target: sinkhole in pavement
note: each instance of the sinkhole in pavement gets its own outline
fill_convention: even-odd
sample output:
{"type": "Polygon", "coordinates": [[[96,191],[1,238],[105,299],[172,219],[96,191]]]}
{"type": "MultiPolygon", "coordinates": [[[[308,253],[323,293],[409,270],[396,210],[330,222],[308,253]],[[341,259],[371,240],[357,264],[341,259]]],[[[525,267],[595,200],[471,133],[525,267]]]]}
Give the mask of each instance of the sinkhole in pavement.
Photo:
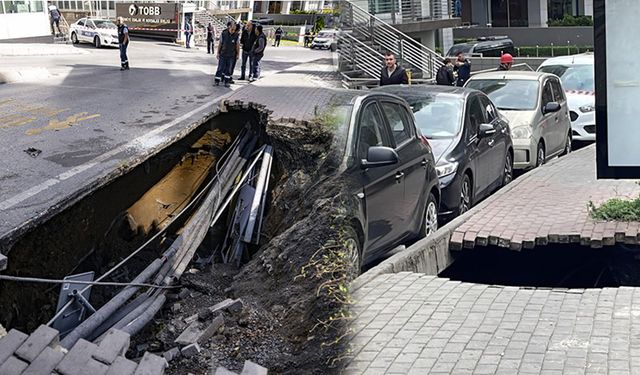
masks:
{"type": "Polygon", "coordinates": [[[594,288],[628,286],[640,286],[640,246],[620,245],[594,249],[576,244],[553,244],[519,252],[497,247],[482,247],[458,253],[454,262],[438,276],[458,281],[497,285],[560,288],[594,288]]]}
{"type": "MultiPolygon", "coordinates": [[[[106,272],[159,231],[164,231],[161,236],[104,281],[129,282],[154,260],[162,254],[182,232],[184,224],[190,219],[191,212],[174,219],[204,187],[216,171],[216,164],[225,154],[244,127],[257,136],[257,145],[263,144],[265,136],[260,127],[263,120],[257,111],[250,109],[224,113],[210,119],[187,135],[130,170],[25,234],[13,245],[9,253],[9,265],[4,274],[15,276],[60,279],[70,275],[93,271],[96,278],[106,272]]],[[[55,315],[60,291],[60,284],[41,284],[0,281],[0,323],[7,329],[15,328],[30,333],[39,325],[45,323],[55,315]]],[[[221,216],[220,224],[210,230],[194,259],[210,257],[213,253],[212,243],[219,242],[227,232],[227,223],[234,207],[232,202],[221,216]]],[[[92,287],[90,302],[97,308],[114,296],[122,287],[92,287]]]]}

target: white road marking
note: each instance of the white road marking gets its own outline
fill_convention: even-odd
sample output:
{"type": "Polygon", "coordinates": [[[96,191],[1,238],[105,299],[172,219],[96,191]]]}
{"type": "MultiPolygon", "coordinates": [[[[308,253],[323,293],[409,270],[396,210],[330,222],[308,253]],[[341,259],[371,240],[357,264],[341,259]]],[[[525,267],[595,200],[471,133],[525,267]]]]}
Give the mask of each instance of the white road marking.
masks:
{"type": "Polygon", "coordinates": [[[156,136],[160,133],[174,126],[208,107],[214,105],[211,103],[207,103],[179,117],[168,123],[132,140],[132,141],[125,144],[99,156],[84,164],[75,167],[43,182],[0,203],[0,211],[8,209],[32,197],[45,190],[50,188],[103,162],[116,155],[129,149],[147,149],[156,146],[162,142],[163,138],[156,136]]]}

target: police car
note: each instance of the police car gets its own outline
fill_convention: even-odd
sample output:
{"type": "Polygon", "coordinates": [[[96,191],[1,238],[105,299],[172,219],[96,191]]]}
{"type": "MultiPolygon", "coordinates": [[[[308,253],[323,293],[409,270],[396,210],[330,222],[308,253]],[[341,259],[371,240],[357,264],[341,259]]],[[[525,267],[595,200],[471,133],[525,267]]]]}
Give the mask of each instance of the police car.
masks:
{"type": "Polygon", "coordinates": [[[92,43],[96,48],[100,48],[102,46],[118,46],[117,26],[111,21],[107,19],[82,18],[70,25],[70,38],[73,43],[86,42],[92,43]]]}

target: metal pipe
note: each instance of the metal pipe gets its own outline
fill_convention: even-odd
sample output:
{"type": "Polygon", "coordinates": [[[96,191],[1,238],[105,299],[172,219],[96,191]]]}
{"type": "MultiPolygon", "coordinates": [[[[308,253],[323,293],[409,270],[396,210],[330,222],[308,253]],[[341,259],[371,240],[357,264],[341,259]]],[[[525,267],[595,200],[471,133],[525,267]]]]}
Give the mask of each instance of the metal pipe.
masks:
{"type": "Polygon", "coordinates": [[[153,302],[141,315],[131,322],[126,326],[122,328],[122,331],[132,336],[139,332],[141,330],[149,323],[162,307],[166,299],[166,298],[163,292],[157,296],[153,302]]]}

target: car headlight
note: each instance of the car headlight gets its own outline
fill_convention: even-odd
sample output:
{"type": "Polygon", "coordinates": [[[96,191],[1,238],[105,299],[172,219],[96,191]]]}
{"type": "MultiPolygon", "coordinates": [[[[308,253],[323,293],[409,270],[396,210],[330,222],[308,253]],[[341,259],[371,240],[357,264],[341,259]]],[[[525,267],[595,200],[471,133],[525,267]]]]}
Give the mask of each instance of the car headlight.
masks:
{"type": "Polygon", "coordinates": [[[452,174],[456,172],[458,166],[458,162],[446,162],[437,166],[436,167],[437,176],[440,177],[444,177],[452,174]]]}
{"type": "Polygon", "coordinates": [[[591,104],[590,105],[586,105],[582,106],[579,107],[579,110],[583,113],[593,112],[595,110],[595,106],[591,104]]]}
{"type": "Polygon", "coordinates": [[[512,138],[517,139],[525,139],[530,138],[532,134],[531,129],[529,126],[520,126],[520,127],[513,128],[511,132],[512,138]]]}

